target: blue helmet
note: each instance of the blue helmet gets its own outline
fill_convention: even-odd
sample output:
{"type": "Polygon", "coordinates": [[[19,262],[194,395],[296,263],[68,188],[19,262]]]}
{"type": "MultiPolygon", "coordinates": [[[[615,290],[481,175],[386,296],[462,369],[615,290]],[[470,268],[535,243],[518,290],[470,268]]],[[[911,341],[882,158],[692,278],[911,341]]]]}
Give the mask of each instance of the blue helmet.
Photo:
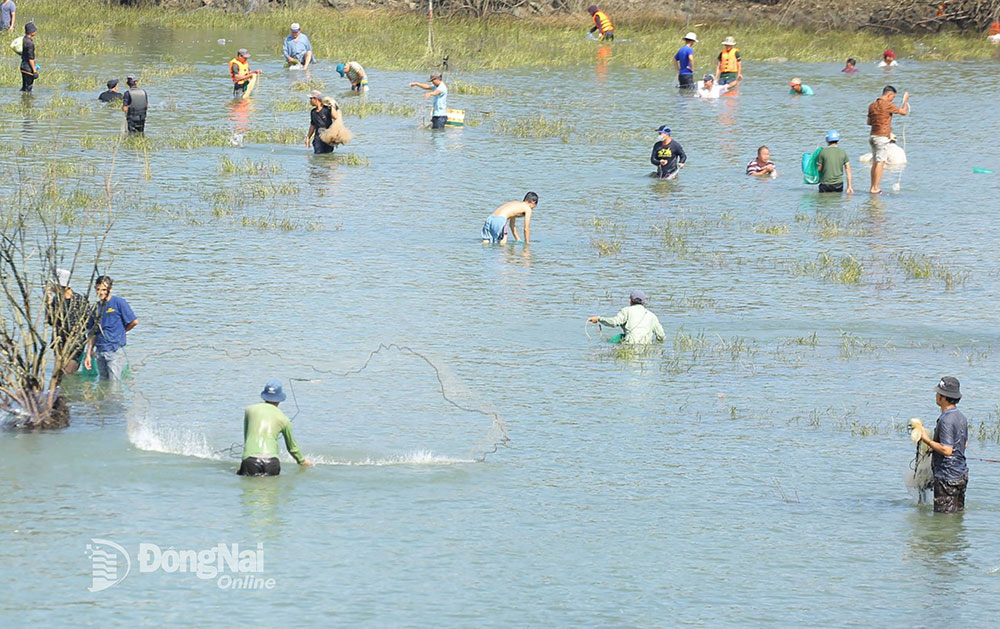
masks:
{"type": "Polygon", "coordinates": [[[339,63],[336,67],[336,70],[342,78],[345,76],[345,64],[343,63],[339,63]]]}
{"type": "Polygon", "coordinates": [[[840,133],[836,130],[828,130],[826,134],[825,138],[827,142],[839,142],[840,138],[840,133]]]}

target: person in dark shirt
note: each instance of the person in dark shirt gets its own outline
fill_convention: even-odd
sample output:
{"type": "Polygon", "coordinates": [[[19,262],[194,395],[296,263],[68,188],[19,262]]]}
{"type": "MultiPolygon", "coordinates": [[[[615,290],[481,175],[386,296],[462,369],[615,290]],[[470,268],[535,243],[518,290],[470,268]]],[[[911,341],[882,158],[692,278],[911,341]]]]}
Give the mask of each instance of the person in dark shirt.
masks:
{"type": "Polygon", "coordinates": [[[939,513],[957,513],[964,510],[965,497],[968,481],[968,470],[965,454],[968,442],[968,421],[956,407],[962,396],[959,382],[955,377],[946,376],[941,379],[935,388],[936,402],[941,411],[934,431],[933,438],[929,438],[926,433],[921,433],[920,440],[932,449],[932,467],[934,479],[934,512],[939,513]]]}
{"type": "Polygon", "coordinates": [[[112,79],[107,82],[107,90],[103,92],[99,95],[98,100],[101,102],[109,103],[118,100],[122,100],[123,96],[118,90],[118,79],[112,79]]]}
{"type": "Polygon", "coordinates": [[[46,313],[48,322],[52,327],[57,366],[61,363],[63,374],[74,374],[80,366],[79,359],[85,348],[89,331],[87,327],[88,320],[92,314],[90,305],[85,297],[74,292],[70,287],[71,272],[66,269],[56,269],[54,286],[49,293],[49,299],[46,313]]]}
{"type": "Polygon", "coordinates": [[[309,101],[313,108],[310,113],[310,126],[307,133],[306,146],[311,144],[316,154],[329,153],[333,151],[335,147],[325,143],[320,136],[320,131],[329,128],[333,123],[332,108],[322,102],[322,94],[314,89],[309,95],[309,101]]]}
{"type": "Polygon", "coordinates": [[[25,35],[22,41],[21,63],[20,68],[22,79],[22,87],[20,91],[30,93],[32,90],[33,83],[38,77],[38,67],[35,61],[35,43],[34,39],[37,29],[33,22],[28,22],[25,26],[25,35]]]}
{"type": "Polygon", "coordinates": [[[129,133],[144,133],[144,127],[148,105],[148,96],[145,90],[139,89],[137,80],[131,76],[127,76],[126,81],[129,88],[124,94],[122,104],[122,108],[126,115],[127,128],[129,133]]]}
{"type": "Polygon", "coordinates": [[[654,144],[650,159],[651,163],[657,167],[656,177],[674,179],[679,169],[683,167],[687,160],[687,156],[680,144],[671,138],[671,130],[666,124],[657,129],[659,140],[654,144]]]}

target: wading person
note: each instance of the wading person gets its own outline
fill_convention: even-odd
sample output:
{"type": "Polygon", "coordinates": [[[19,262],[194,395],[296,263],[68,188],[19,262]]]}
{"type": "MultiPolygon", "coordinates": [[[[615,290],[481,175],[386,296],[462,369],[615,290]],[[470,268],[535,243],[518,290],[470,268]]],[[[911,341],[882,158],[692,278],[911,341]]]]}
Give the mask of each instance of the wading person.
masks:
{"type": "Polygon", "coordinates": [[[123,95],[119,91],[118,86],[120,82],[116,79],[107,80],[107,90],[103,92],[97,97],[100,102],[109,103],[123,99],[123,95]]]}
{"type": "Polygon", "coordinates": [[[132,134],[136,133],[143,134],[148,107],[148,96],[145,90],[139,88],[137,79],[131,76],[127,76],[126,81],[128,88],[123,96],[122,105],[122,109],[125,113],[128,133],[132,134]]]}
{"type": "Polygon", "coordinates": [[[431,120],[432,124],[431,129],[444,129],[447,121],[447,98],[448,90],[439,73],[433,73],[429,79],[429,83],[410,82],[408,87],[418,87],[425,90],[425,98],[434,97],[431,120]]]}
{"type": "Polygon", "coordinates": [[[694,32],[690,32],[685,35],[683,46],[674,54],[674,65],[678,72],[678,87],[681,89],[693,89],[695,85],[693,80],[694,66],[693,47],[698,41],[694,32]]]}
{"type": "Polygon", "coordinates": [[[301,32],[299,23],[292,23],[290,27],[290,34],[285,38],[282,49],[286,62],[291,66],[301,65],[304,69],[308,69],[313,60],[312,47],[308,37],[301,32]]]}
{"type": "Polygon", "coordinates": [[[337,64],[336,69],[341,78],[346,77],[350,82],[352,91],[368,92],[368,82],[366,73],[364,69],[359,63],[351,61],[347,61],[337,64]]]}
{"type": "Polygon", "coordinates": [[[847,58],[845,66],[842,70],[842,73],[852,74],[858,72],[856,65],[856,60],[853,58],[847,58]]]}
{"type": "Polygon", "coordinates": [[[127,361],[124,350],[127,340],[126,333],[130,331],[138,324],[138,320],[128,303],[122,297],[112,296],[113,280],[108,276],[101,275],[95,281],[96,292],[98,297],[97,314],[92,316],[88,326],[90,335],[84,362],[84,367],[88,370],[92,368],[92,360],[95,355],[100,378],[120,381],[127,361]]]}
{"type": "Polygon", "coordinates": [[[614,27],[610,18],[607,13],[601,10],[600,11],[596,5],[592,5],[587,9],[593,20],[594,25],[588,33],[592,35],[594,32],[598,32],[597,40],[614,41],[614,27]]]}
{"type": "Polygon", "coordinates": [[[777,176],[776,166],[770,159],[770,152],[768,146],[762,146],[758,149],[756,157],[747,164],[746,170],[746,174],[750,176],[763,177],[769,176],[773,178],[777,176]]]}
{"type": "Polygon", "coordinates": [[[899,65],[895,58],[896,57],[895,53],[890,49],[886,49],[888,50],[884,51],[882,60],[878,63],[878,67],[894,67],[899,65]]]}
{"type": "Polygon", "coordinates": [[[276,476],[280,474],[278,435],[283,435],[286,448],[299,465],[312,467],[312,463],[304,458],[292,434],[291,420],[277,406],[286,399],[279,380],[269,380],[260,395],[263,401],[245,408],[244,421],[244,440],[243,457],[238,474],[245,476],[276,476]]]}
{"type": "Polygon", "coordinates": [[[53,330],[53,344],[57,357],[63,360],[63,374],[73,374],[79,369],[81,356],[87,343],[88,335],[87,323],[90,316],[90,307],[86,298],[74,292],[70,286],[71,272],[65,269],[57,269],[55,273],[55,285],[49,296],[47,315],[47,319],[53,330]]]}
{"type": "Polygon", "coordinates": [[[231,59],[228,65],[230,74],[233,84],[233,95],[234,99],[242,99],[249,90],[251,79],[260,74],[260,70],[251,71],[248,60],[250,56],[249,52],[244,47],[238,50],[235,58],[231,59]]]}
{"type": "Polygon", "coordinates": [[[38,68],[35,59],[35,36],[37,32],[37,28],[33,22],[28,22],[25,26],[25,34],[22,40],[22,44],[20,70],[22,79],[22,86],[20,91],[30,93],[34,82],[39,77],[38,68]]]}
{"type": "Polygon", "coordinates": [[[4,0],[2,4],[0,4],[0,29],[8,31],[8,33],[13,33],[16,20],[16,4],[11,0],[4,0]]]}
{"type": "Polygon", "coordinates": [[[881,194],[880,183],[887,158],[887,147],[890,141],[891,133],[891,121],[894,114],[905,115],[909,114],[909,92],[904,93],[902,101],[902,107],[897,106],[892,102],[896,95],[896,90],[892,85],[888,85],[883,88],[881,96],[868,106],[867,124],[871,126],[869,141],[872,151],[871,183],[870,190],[871,194],[881,194]]]}
{"type": "Polygon", "coordinates": [[[737,87],[740,83],[740,79],[736,79],[727,84],[722,84],[716,83],[713,75],[709,74],[705,74],[700,86],[698,86],[695,93],[695,97],[707,99],[717,99],[724,93],[737,87]]]}
{"type": "Polygon", "coordinates": [[[816,159],[816,165],[820,175],[818,191],[822,193],[834,192],[839,193],[844,191],[844,180],[846,176],[848,194],[853,194],[852,177],[849,160],[846,152],[838,146],[840,135],[837,130],[829,130],[825,137],[827,144],[819,153],[816,159]]]}
{"type": "Polygon", "coordinates": [[[791,80],[788,84],[790,87],[790,95],[814,95],[814,92],[811,87],[802,83],[801,79],[796,77],[791,80]]]}
{"type": "Polygon", "coordinates": [[[717,66],[715,74],[716,82],[722,86],[743,78],[741,54],[733,37],[729,36],[722,42],[723,48],[717,59],[717,66]]]}
{"type": "Polygon", "coordinates": [[[306,139],[306,146],[312,146],[315,154],[331,153],[335,147],[323,141],[319,133],[333,125],[333,114],[332,110],[334,105],[324,104],[322,94],[314,89],[309,95],[309,103],[313,108],[310,112],[310,124],[306,139]]]}
{"type": "Polygon", "coordinates": [[[968,423],[966,417],[956,407],[962,396],[958,379],[946,375],[935,388],[936,402],[941,411],[932,438],[923,433],[920,440],[933,450],[931,463],[934,479],[934,511],[940,513],[957,513],[964,510],[965,496],[968,480],[968,472],[965,453],[968,441],[968,423]]]}
{"type": "Polygon", "coordinates": [[[666,124],[656,130],[660,137],[653,147],[650,159],[651,163],[657,167],[656,177],[666,179],[676,178],[680,168],[684,167],[687,157],[682,147],[677,141],[672,139],[671,130],[666,124]]]}
{"type": "Polygon", "coordinates": [[[629,344],[649,344],[655,341],[662,342],[665,338],[665,333],[656,315],[646,308],[646,296],[642,290],[633,290],[630,295],[630,305],[621,309],[614,317],[605,317],[595,316],[588,318],[589,322],[612,327],[621,327],[623,331],[621,342],[629,344]]]}
{"type": "Polygon", "coordinates": [[[503,204],[489,216],[485,222],[481,232],[482,244],[496,244],[505,245],[508,232],[512,234],[515,241],[520,240],[516,227],[516,217],[523,217],[524,223],[524,243],[530,243],[530,224],[532,213],[538,203],[538,194],[529,191],[521,202],[514,201],[503,204]]]}

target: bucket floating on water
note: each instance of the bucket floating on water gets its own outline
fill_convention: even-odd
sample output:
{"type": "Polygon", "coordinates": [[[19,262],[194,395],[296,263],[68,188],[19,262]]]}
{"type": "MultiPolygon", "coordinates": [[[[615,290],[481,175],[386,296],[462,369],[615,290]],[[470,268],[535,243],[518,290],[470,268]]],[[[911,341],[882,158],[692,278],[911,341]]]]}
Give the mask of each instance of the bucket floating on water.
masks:
{"type": "Polygon", "coordinates": [[[447,120],[444,126],[459,127],[464,127],[465,121],[465,110],[449,109],[447,111],[447,120]]]}

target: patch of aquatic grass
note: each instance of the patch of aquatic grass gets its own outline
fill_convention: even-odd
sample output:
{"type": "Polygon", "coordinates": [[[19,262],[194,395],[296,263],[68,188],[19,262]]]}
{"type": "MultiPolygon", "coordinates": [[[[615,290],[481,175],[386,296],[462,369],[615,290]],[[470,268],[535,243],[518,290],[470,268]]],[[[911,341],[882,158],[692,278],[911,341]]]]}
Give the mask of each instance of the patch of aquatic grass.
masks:
{"type": "Polygon", "coordinates": [[[664,225],[654,228],[654,232],[659,235],[666,250],[681,256],[687,255],[690,251],[688,244],[687,237],[679,230],[683,229],[683,225],[676,220],[666,222],[664,225]]]}
{"type": "Polygon", "coordinates": [[[71,116],[85,116],[89,114],[89,108],[75,98],[56,93],[47,102],[41,103],[22,100],[18,102],[5,104],[0,107],[0,112],[10,115],[24,118],[35,121],[61,119],[71,116]]]}
{"type": "Polygon", "coordinates": [[[253,228],[263,231],[270,230],[276,230],[288,232],[300,230],[304,230],[306,227],[293,220],[286,217],[262,216],[243,216],[238,221],[241,226],[253,228]]]}
{"type": "Polygon", "coordinates": [[[313,79],[306,81],[294,81],[288,86],[290,91],[309,92],[314,90],[321,91],[324,87],[325,84],[320,79],[313,79]]]}
{"type": "Polygon", "coordinates": [[[195,71],[195,67],[189,64],[164,64],[149,66],[143,66],[138,72],[137,77],[140,83],[147,82],[158,79],[166,79],[178,76],[192,73],[195,71]]]}
{"type": "Polygon", "coordinates": [[[788,225],[783,223],[767,223],[765,224],[758,224],[753,226],[754,232],[761,234],[774,235],[778,236],[787,234],[790,229],[788,225]]]}
{"type": "Polygon", "coordinates": [[[675,333],[673,340],[673,348],[675,352],[690,353],[694,356],[700,355],[704,349],[708,346],[708,342],[703,332],[693,335],[688,333],[681,327],[675,333]]]}
{"type": "Polygon", "coordinates": [[[345,116],[361,118],[382,115],[388,116],[409,117],[416,114],[416,108],[410,105],[401,103],[363,100],[346,100],[340,103],[341,108],[345,116]]]}
{"type": "Polygon", "coordinates": [[[880,343],[872,339],[866,339],[849,332],[841,331],[839,351],[841,358],[846,360],[859,355],[866,354],[871,354],[878,355],[884,351],[891,351],[896,348],[891,341],[887,341],[880,343]]]}
{"type": "Polygon", "coordinates": [[[611,256],[619,254],[623,244],[621,240],[615,239],[592,239],[591,242],[592,246],[596,249],[599,256],[611,256]]]}
{"type": "Polygon", "coordinates": [[[238,162],[234,162],[229,156],[221,156],[218,168],[218,172],[225,174],[231,174],[250,175],[254,176],[261,175],[272,175],[280,172],[281,166],[277,162],[271,161],[259,161],[255,162],[248,159],[244,159],[238,162]]]}
{"type": "Polygon", "coordinates": [[[176,149],[194,149],[206,147],[220,147],[237,145],[238,141],[231,131],[217,128],[197,127],[186,130],[182,133],[175,133],[162,140],[164,146],[176,149]]]}
{"type": "Polygon", "coordinates": [[[297,111],[306,111],[312,108],[306,99],[292,99],[290,100],[284,100],[276,102],[272,107],[274,111],[282,112],[297,111]]]}
{"type": "Polygon", "coordinates": [[[809,225],[815,228],[815,235],[820,238],[859,237],[866,237],[869,232],[867,225],[860,219],[842,220],[822,215],[811,216],[803,213],[798,213],[795,217],[795,222],[809,225]]]}
{"type": "Polygon", "coordinates": [[[965,283],[968,278],[968,272],[951,269],[940,263],[924,255],[902,252],[897,255],[897,262],[906,275],[907,279],[929,279],[934,278],[942,281],[949,290],[965,283]]]}
{"type": "Polygon", "coordinates": [[[860,283],[864,274],[864,266],[861,261],[852,255],[847,255],[838,257],[826,252],[818,255],[816,259],[807,263],[796,264],[792,271],[798,275],[807,275],[847,285],[852,285],[860,283]]]}
{"type": "Polygon", "coordinates": [[[335,153],[332,157],[333,161],[345,166],[362,167],[370,166],[371,162],[368,158],[352,153],[335,153]]]}
{"type": "Polygon", "coordinates": [[[301,129],[287,128],[280,129],[260,130],[251,130],[244,136],[245,142],[264,144],[282,144],[287,145],[298,144],[304,141],[304,133],[301,129]]]}
{"type": "Polygon", "coordinates": [[[814,331],[811,335],[792,337],[784,340],[782,344],[789,345],[794,345],[816,347],[819,343],[818,333],[814,331]]]}
{"type": "Polygon", "coordinates": [[[568,142],[573,129],[567,120],[559,118],[549,118],[540,113],[525,118],[504,119],[494,122],[494,130],[499,133],[522,138],[559,138],[564,142],[568,142]]]}
{"type": "Polygon", "coordinates": [[[451,80],[447,82],[449,94],[462,95],[505,95],[509,92],[503,88],[492,85],[484,85],[458,80],[451,80]]]}

